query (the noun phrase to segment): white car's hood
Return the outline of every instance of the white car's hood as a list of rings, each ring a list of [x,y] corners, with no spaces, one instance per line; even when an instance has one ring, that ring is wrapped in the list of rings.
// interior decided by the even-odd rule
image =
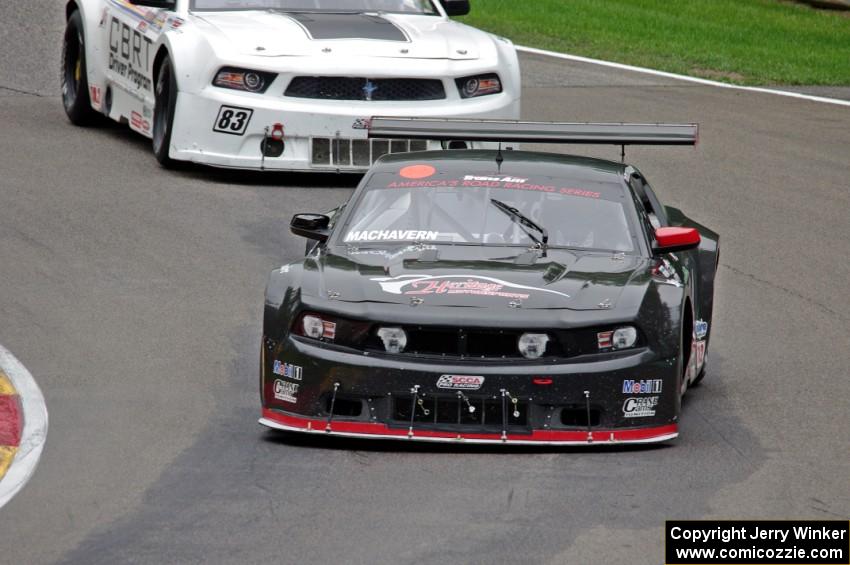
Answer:
[[[477,59],[494,47],[487,34],[473,28],[434,16],[390,14],[375,15],[363,14],[287,14],[269,11],[196,12],[191,15],[209,34],[219,36],[212,43],[221,46],[223,42],[239,53],[260,56],[315,56],[331,54],[343,54],[347,56],[467,60]]]

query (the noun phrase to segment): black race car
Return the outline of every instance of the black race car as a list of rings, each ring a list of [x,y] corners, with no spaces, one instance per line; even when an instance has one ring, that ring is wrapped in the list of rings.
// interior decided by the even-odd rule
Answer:
[[[712,314],[714,282],[718,261],[718,235],[673,208],[662,206],[644,176],[631,165],[576,156],[499,149],[453,150],[383,156],[369,171],[347,203],[329,214],[297,214],[291,221],[291,232],[309,239],[306,257],[271,272],[266,291],[260,376],[262,424],[279,430],[362,437],[480,443],[580,444],[658,442],[676,438],[683,392],[704,377]],[[441,140],[453,146],[468,141],[646,144],[695,144],[698,129],[693,125],[569,124],[373,118],[370,136]]]

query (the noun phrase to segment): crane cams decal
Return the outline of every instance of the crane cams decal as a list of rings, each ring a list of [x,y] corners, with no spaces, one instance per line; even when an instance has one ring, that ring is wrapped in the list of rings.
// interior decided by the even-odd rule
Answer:
[[[291,403],[297,403],[297,396],[300,385],[301,384],[283,381],[278,379],[274,381],[274,396],[276,400]]]
[[[441,389],[464,390],[479,390],[483,384],[485,379],[483,376],[459,375],[442,375],[438,380],[436,386]]]
[[[369,279],[380,284],[383,291],[391,294],[416,295],[446,294],[488,296],[522,299],[528,299],[531,294],[511,291],[504,289],[517,289],[554,294],[569,299],[570,295],[557,291],[516,284],[496,278],[473,275],[402,275],[395,277],[380,277]]]
[[[655,415],[659,397],[657,396],[652,396],[650,397],[627,398],[623,405],[623,413],[625,418],[650,417]]]

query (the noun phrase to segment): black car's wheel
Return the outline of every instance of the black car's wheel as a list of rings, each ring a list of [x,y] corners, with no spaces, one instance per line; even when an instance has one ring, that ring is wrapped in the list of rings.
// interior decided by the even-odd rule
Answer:
[[[171,143],[172,131],[177,95],[177,82],[172,63],[167,55],[160,65],[155,84],[155,106],[154,110],[152,146],[156,158],[162,166],[173,169],[177,163],[168,156]]]
[[[83,29],[82,18],[79,11],[74,11],[67,22],[63,43],[62,62],[62,98],[65,111],[70,121],[74,124],[80,126],[86,126],[94,124],[100,116],[94,110],[91,105],[87,80]]]

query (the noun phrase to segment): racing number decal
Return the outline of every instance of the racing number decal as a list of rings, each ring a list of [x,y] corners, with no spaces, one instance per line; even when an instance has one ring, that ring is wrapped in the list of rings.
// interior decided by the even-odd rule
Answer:
[[[244,135],[253,113],[251,109],[222,105],[220,109],[213,128],[215,132],[241,136]]]

